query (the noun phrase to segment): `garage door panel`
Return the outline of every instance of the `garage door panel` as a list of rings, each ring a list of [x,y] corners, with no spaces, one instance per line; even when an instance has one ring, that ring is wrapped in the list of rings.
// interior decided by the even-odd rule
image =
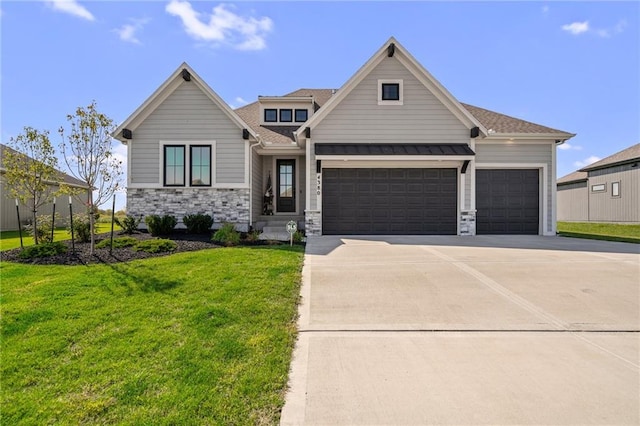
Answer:
[[[457,169],[323,169],[323,234],[438,234],[455,235],[457,231]],[[349,191],[355,189],[355,194]]]
[[[477,204],[476,229],[478,234],[539,234],[539,171],[535,169],[477,169],[476,174],[476,196]]]

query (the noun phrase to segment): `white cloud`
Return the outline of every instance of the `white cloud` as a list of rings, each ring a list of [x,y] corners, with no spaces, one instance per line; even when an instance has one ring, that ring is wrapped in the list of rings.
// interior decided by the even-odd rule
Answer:
[[[622,33],[628,24],[626,20],[625,19],[621,19],[614,27],[613,30],[616,33]]]
[[[132,23],[125,24],[121,27],[113,30],[112,31],[118,34],[119,38],[123,41],[132,43],[137,44],[141,44],[140,40],[137,38],[136,33],[141,30],[145,24],[151,19],[145,18],[143,19],[128,19]]]
[[[563,150],[582,150],[582,147],[577,145],[573,145],[567,142],[562,143],[564,144],[558,145],[558,149]]]
[[[544,5],[542,8],[542,10],[543,14],[547,14],[548,13],[550,9],[548,5]]]
[[[260,50],[266,47],[265,37],[273,29],[273,21],[267,17],[256,18],[240,16],[229,10],[225,4],[221,4],[213,8],[212,14],[202,13],[195,11],[187,0],[172,0],[165,8],[166,12],[181,19],[187,33],[194,39],[223,44],[228,44],[239,50]]]
[[[583,22],[574,22],[570,24],[568,24],[561,26],[562,30],[566,31],[574,35],[578,35],[585,32],[589,31],[589,24],[588,20]]]
[[[574,166],[578,168],[582,168],[601,160],[601,158],[596,156],[591,156],[581,161],[578,161],[574,162]]]
[[[90,21],[94,21],[95,17],[83,6],[78,3],[77,0],[46,0],[46,3],[54,9],[54,10],[73,15]]]

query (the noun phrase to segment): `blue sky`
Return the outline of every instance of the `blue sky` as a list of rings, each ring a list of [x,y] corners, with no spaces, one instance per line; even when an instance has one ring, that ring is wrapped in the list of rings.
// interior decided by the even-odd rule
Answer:
[[[1,1],[1,137],[4,144],[26,125],[51,131],[52,141],[59,142],[57,128],[66,124],[65,115],[95,99],[100,109],[120,124],[185,60],[224,99],[235,108],[256,100],[258,95],[280,95],[301,88],[339,88],[390,36],[394,36],[460,101],[578,134],[558,151],[558,177],[563,176],[584,165],[640,142],[640,2],[243,2],[225,3],[183,0],[126,2],[68,0],[64,1]],[[119,155],[125,156],[126,148],[116,141]]]

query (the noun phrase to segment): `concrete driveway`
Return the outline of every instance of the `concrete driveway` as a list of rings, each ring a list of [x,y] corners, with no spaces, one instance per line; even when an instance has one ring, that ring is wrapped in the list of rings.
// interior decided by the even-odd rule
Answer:
[[[314,237],[307,242],[299,323],[300,331],[290,375],[290,388],[282,414],[282,425],[537,424],[640,424],[640,247],[635,245],[553,237]]]

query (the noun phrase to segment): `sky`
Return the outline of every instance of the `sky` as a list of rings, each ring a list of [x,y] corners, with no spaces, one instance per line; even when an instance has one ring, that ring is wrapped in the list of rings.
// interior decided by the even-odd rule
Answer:
[[[282,95],[300,88],[340,88],[392,35],[460,101],[578,135],[558,148],[557,166],[558,177],[640,142],[640,2],[300,2],[218,2],[186,0],[148,1],[90,1],[74,0],[12,1],[0,0],[0,137],[3,144],[22,132],[24,125],[50,131],[52,142],[59,144],[58,128],[67,124],[65,116],[95,100],[99,110],[120,124],[144,102],[184,60],[233,108],[255,101],[259,95]],[[114,140],[117,155],[126,162],[126,146]],[[124,207],[124,195],[120,197],[116,208]]]

